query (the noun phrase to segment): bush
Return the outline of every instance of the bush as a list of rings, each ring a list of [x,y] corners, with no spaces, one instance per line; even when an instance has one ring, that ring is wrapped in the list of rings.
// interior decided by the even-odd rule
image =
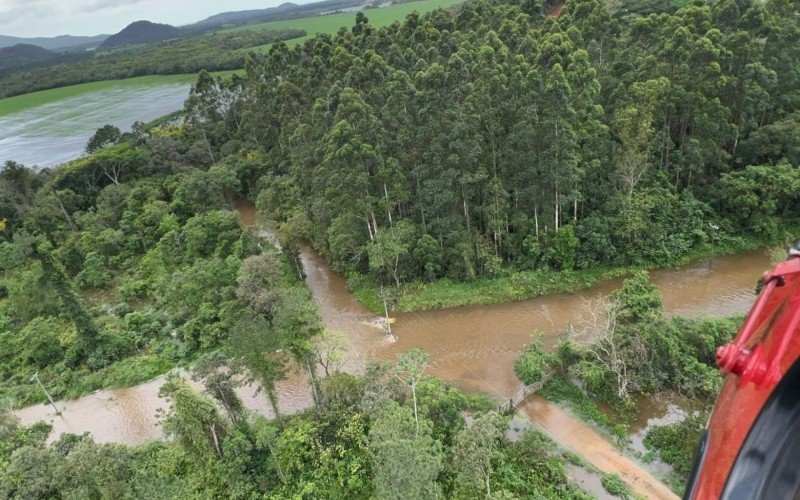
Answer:
[[[555,376],[548,381],[541,391],[541,395],[547,399],[557,403],[564,402],[568,402],[579,417],[592,422],[613,432],[609,419],[585,393],[578,387],[569,381],[559,376]]]
[[[602,474],[601,482],[605,490],[611,494],[623,498],[632,498],[629,488],[619,475],[608,473]]]
[[[523,381],[525,384],[530,385],[546,381],[550,377],[551,371],[551,364],[555,361],[555,357],[551,354],[545,353],[542,349],[542,337],[540,336],[533,340],[533,342],[526,347],[522,354],[515,363],[514,370],[519,379]]]
[[[673,466],[676,472],[685,477],[691,468],[694,450],[700,435],[705,427],[708,415],[701,412],[688,417],[684,421],[663,426],[658,426],[649,430],[644,440],[644,445],[649,449],[658,452],[661,460]]]
[[[60,335],[64,330],[64,326],[60,324],[56,318],[51,317],[47,318],[41,317],[37,317],[30,322],[20,332],[28,363],[33,365],[40,369],[55,364],[63,359],[65,351],[61,343]]]
[[[102,256],[96,252],[90,252],[86,257],[83,269],[76,277],[78,284],[82,287],[104,288],[110,284],[112,278],[111,274],[107,271],[106,265]]]

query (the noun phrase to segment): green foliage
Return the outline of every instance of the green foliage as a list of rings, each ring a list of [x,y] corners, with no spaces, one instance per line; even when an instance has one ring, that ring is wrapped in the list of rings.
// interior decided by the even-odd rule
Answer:
[[[624,281],[621,288],[612,294],[612,298],[615,302],[614,306],[618,321],[628,324],[635,324],[647,322],[660,318],[663,314],[663,302],[659,291],[649,280],[649,273],[641,271]]]
[[[644,440],[644,444],[648,449],[656,451],[663,461],[673,466],[678,474],[685,479],[691,468],[695,449],[700,436],[704,429],[709,415],[699,412],[689,416],[683,421],[663,426],[656,426],[649,430]]]
[[[165,416],[163,426],[166,434],[177,439],[190,458],[200,465],[205,465],[208,461],[221,459],[223,446],[229,430],[212,401],[191,388],[185,380],[178,376],[170,376],[159,392],[161,396],[169,399],[171,403],[170,411]]]
[[[104,147],[118,143],[122,135],[120,129],[112,125],[104,125],[95,132],[88,142],[86,148],[86,152],[90,154]]]
[[[514,365],[514,370],[518,378],[528,385],[532,385],[542,382],[546,382],[550,375],[550,366],[554,361],[554,357],[542,350],[542,339],[540,335],[532,342],[526,346],[522,354],[516,361]]]
[[[37,317],[30,322],[19,332],[26,359],[30,364],[41,369],[54,364],[62,360],[64,356],[64,350],[60,336],[63,327],[56,318],[49,318]]]
[[[472,423],[456,435],[452,451],[452,459],[451,466],[454,472],[455,491],[457,496],[473,497],[482,495],[491,496],[491,478],[493,470],[493,463],[500,451],[499,443],[506,425],[498,414],[491,412],[476,417]]]
[[[588,499],[592,496],[569,482],[565,467],[554,443],[539,431],[526,431],[519,440],[503,447],[500,460],[492,479],[492,490],[496,495],[506,491],[506,497],[510,495],[517,497],[532,497],[552,499]]]
[[[786,26],[796,29],[796,18],[770,14],[754,3],[737,7],[739,14],[730,16],[721,0],[713,4],[657,7],[664,14],[615,16],[602,1],[568,6],[557,21],[543,22],[541,4],[467,4],[454,15],[437,12],[378,29],[361,16],[353,29],[307,40],[300,48],[276,43],[265,58],[251,61],[245,81],[225,86],[202,79],[190,97],[188,134],[198,152],[206,149],[209,157],[243,149],[256,158],[270,158],[257,168],[263,208],[281,222],[302,219],[302,224],[290,224],[332,262],[334,268],[357,279],[364,274],[374,284],[395,284],[400,309],[510,300],[560,288],[535,271],[556,270],[573,283],[572,270],[668,266],[709,251],[710,244],[747,234],[775,238],[775,222],[796,216],[796,200],[774,188],[774,180],[746,169],[776,170],[777,182],[790,187],[798,99],[779,98],[773,89],[791,89],[795,74],[777,65],[765,46],[777,46],[782,54],[794,54]],[[769,232],[736,222],[750,217],[769,218]],[[759,208],[735,200],[754,192],[765,204]],[[372,308],[375,297],[363,289],[358,295]],[[722,67],[730,74],[724,82],[718,78]],[[459,288],[462,281],[475,281],[474,287]],[[668,63],[678,56],[680,71]],[[426,284],[447,277],[451,282]],[[674,45],[680,56],[666,50]]]
[[[89,252],[86,256],[84,261],[83,268],[76,278],[79,285],[85,287],[103,288],[108,286],[112,279],[111,273],[107,271],[107,267],[102,256],[95,252]]]
[[[568,403],[575,413],[584,420],[593,422],[602,428],[611,429],[611,424],[609,419],[585,393],[578,387],[566,379],[556,376],[551,379],[543,388],[539,393],[550,401]]]
[[[369,446],[373,465],[375,495],[381,498],[398,499],[402,498],[415,499],[438,498],[441,494],[441,486],[436,482],[436,478],[442,467],[443,458],[440,443],[430,436],[430,427],[426,420],[415,422],[414,414],[410,408],[402,407],[392,400],[384,400],[375,413],[369,434],[370,442]]]
[[[546,257],[551,266],[557,269],[570,270],[575,269],[577,262],[577,254],[580,243],[579,239],[575,236],[573,227],[570,225],[566,225],[559,230],[554,236],[550,247]]]
[[[624,499],[633,498],[633,497],[627,485],[618,474],[606,473],[602,475],[601,482],[604,489],[610,494]]]
[[[783,162],[777,165],[749,166],[743,170],[725,174],[721,179],[719,185],[719,199],[723,212],[740,227],[762,234],[768,238],[774,238],[782,236],[780,231],[782,218],[796,218],[796,209],[800,200],[797,193],[800,186],[800,173],[796,165]]]

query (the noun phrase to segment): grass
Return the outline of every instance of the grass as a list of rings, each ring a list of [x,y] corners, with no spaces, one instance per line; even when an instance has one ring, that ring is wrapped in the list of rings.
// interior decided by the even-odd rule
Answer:
[[[170,371],[176,365],[172,362],[153,355],[139,355],[123,359],[94,372],[85,369],[77,371],[63,370],[59,372],[49,369],[41,373],[40,377],[53,398],[58,401],[78,398],[99,390],[134,386],[151,380]],[[14,407],[18,407],[47,402],[40,388],[25,378],[25,383],[11,383],[0,386],[0,396],[10,398],[14,403]]]
[[[567,380],[559,376],[553,376],[543,387],[539,393],[541,396],[554,403],[565,404],[579,417],[583,420],[594,424],[600,428],[612,433],[614,432],[614,427],[608,417],[599,408],[579,387]]]
[[[389,288],[389,293],[394,299],[394,310],[400,312],[440,309],[463,306],[486,305],[522,300],[550,294],[572,293],[588,288],[601,281],[629,276],[638,270],[680,267],[713,256],[723,256],[757,250],[773,243],[754,236],[728,238],[712,247],[708,245],[698,247],[667,265],[651,265],[623,267],[594,267],[589,269],[564,271],[545,270],[519,271],[510,270],[503,276],[476,279],[466,282],[456,282],[444,279],[429,283],[416,281]],[[349,284],[353,295],[368,309],[378,314],[383,314],[383,303],[379,295],[380,285],[366,276],[356,275],[350,277]],[[787,234],[798,234],[800,227],[787,228]]]
[[[618,497],[627,499],[633,497],[628,487],[619,475],[611,473],[607,473],[602,475],[601,483],[606,491],[610,494]]]
[[[628,275],[633,272],[634,268],[596,268],[582,271],[560,271],[542,270],[513,272],[506,276],[489,278],[481,278],[465,282],[455,282],[445,279],[430,283],[415,282],[392,288],[390,293],[394,298],[394,310],[404,312],[464,306],[494,304],[521,300],[548,294],[569,293],[580,289],[587,288],[600,281]],[[359,276],[350,280],[351,289],[356,298],[372,312],[383,313],[383,304],[379,295],[379,287],[370,280]]]
[[[289,40],[285,42],[289,47],[302,43],[310,37],[320,33],[334,34],[343,26],[350,28],[354,23],[356,12],[346,12],[326,15],[320,15],[303,18],[277,21],[231,28],[224,31],[256,30],[267,29],[295,28],[307,31],[307,36]],[[463,2],[463,0],[420,0],[415,2],[404,3],[383,8],[369,9],[363,11],[369,20],[370,25],[377,28],[389,25],[395,21],[401,20],[414,11],[423,13],[440,8],[446,8]],[[271,44],[248,49],[267,51]]]
[[[153,86],[171,84],[190,84],[195,82],[197,74],[182,74],[180,75],[152,75],[120,80],[107,80],[62,87],[6,98],[0,100],[0,116],[16,113],[35,107],[53,103],[58,101],[88,93],[123,87]],[[214,72],[215,76],[227,76],[234,73],[234,71]]]

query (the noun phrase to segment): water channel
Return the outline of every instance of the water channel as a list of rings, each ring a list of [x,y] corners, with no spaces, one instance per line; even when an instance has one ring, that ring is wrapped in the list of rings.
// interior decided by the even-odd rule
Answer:
[[[327,328],[346,332],[350,347],[345,369],[358,372],[369,359],[392,360],[400,353],[419,346],[433,357],[430,372],[464,390],[485,392],[495,396],[499,401],[506,400],[518,389],[519,382],[513,372],[512,364],[534,332],[542,332],[546,347],[558,342],[556,331],[576,321],[587,300],[606,295],[619,287],[622,279],[605,281],[578,293],[545,296],[511,303],[396,314],[393,339],[375,324],[376,315],[363,307],[348,290],[346,280],[334,272],[320,255],[307,246],[301,251],[308,284]],[[661,291],[667,314],[689,316],[725,316],[746,311],[753,302],[755,282],[770,265],[766,252],[757,251],[738,255],[720,257],[678,268],[651,272],[651,278]],[[100,391],[76,400],[58,402],[63,414],[55,417],[52,408],[44,405],[31,406],[15,412],[24,424],[43,419],[52,422],[56,435],[65,432],[90,432],[97,441],[134,444],[157,438],[161,435],[156,413],[166,403],[156,395],[162,382],[161,378],[135,387]],[[280,384],[281,408],[289,413],[309,406],[310,396],[303,374],[295,373]],[[577,423],[570,417],[547,405],[546,401],[534,397],[525,403],[523,410],[545,428],[559,429]],[[242,394],[248,407],[269,414],[265,397],[250,388],[242,388]],[[663,401],[643,405],[639,427],[645,427],[648,418],[660,418],[665,408]],[[250,203],[240,202],[237,207],[245,225],[256,226],[255,209]]]

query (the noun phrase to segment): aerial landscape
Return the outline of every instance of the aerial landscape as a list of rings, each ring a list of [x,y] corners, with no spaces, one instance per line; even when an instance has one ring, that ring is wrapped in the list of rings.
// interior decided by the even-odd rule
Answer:
[[[799,447],[759,437],[764,426],[784,440],[797,438],[766,417],[772,401],[784,401],[786,430],[800,422],[783,391],[796,392],[800,304],[791,296],[800,250],[800,3],[794,0],[327,0],[305,3],[41,0],[39,7],[19,0],[0,4],[0,498],[792,498],[800,488],[800,473],[783,472]],[[783,450],[760,465],[775,474],[736,475],[759,438],[767,449]]]

